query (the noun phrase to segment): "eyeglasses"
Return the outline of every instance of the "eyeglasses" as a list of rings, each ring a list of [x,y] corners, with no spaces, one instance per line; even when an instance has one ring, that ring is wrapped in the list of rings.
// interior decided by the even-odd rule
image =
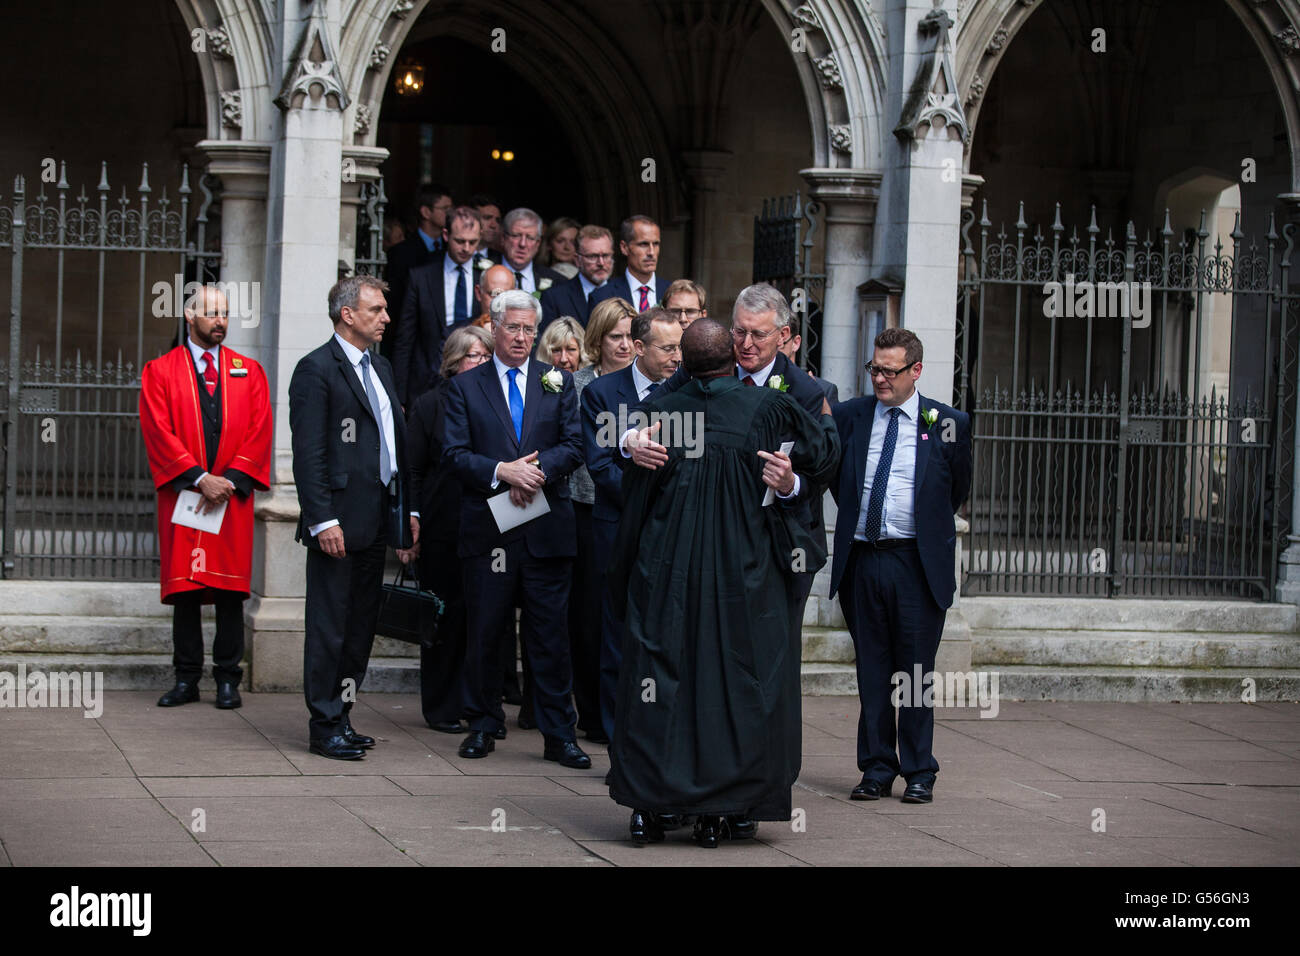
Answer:
[[[596,261],[613,260],[613,253],[586,253],[578,252],[577,255],[581,258]]]
[[[536,328],[533,326],[528,326],[517,324],[501,325],[499,326],[508,336],[513,337],[523,336],[525,338],[533,338],[536,334]]]
[[[867,364],[865,368],[871,378],[879,375],[887,379],[892,379],[917,363],[912,362],[899,369],[891,369],[871,364]]]
[[[680,354],[681,350],[680,344],[664,345],[655,344],[652,346],[666,355]]]
[[[760,344],[767,340],[770,336],[774,335],[780,330],[774,330],[763,332],[733,328],[731,332],[733,339],[738,343],[743,343],[747,336],[752,338],[756,344]]]
[[[508,238],[513,240],[530,244],[535,244],[540,242],[540,237],[529,233],[511,232],[505,232],[504,235]]]

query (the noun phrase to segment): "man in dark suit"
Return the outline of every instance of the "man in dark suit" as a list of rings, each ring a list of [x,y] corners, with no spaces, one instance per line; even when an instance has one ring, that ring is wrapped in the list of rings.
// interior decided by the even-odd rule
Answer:
[[[892,675],[902,672],[912,681],[917,667],[924,681],[932,678],[937,650],[955,588],[955,512],[969,494],[972,471],[969,415],[920,395],[914,386],[921,373],[923,352],[920,340],[909,330],[890,327],[876,336],[870,372],[874,395],[852,399],[833,410],[843,449],[839,476],[832,490],[839,507],[834,540],[830,595],[838,594],[855,645],[861,710],[857,740],[857,759],[863,778],[851,794],[852,799],[875,800],[890,794],[894,778],[901,774],[907,782],[903,802],[930,803],[939,766],[933,755],[934,708],[921,704],[922,688],[901,696],[896,730]]]
[[[402,309],[402,320],[397,329],[397,343],[393,357],[399,396],[405,408],[411,408],[420,395],[431,388],[440,365],[443,344],[451,329],[468,324],[479,314],[480,302],[473,293],[478,277],[478,264],[488,265],[486,260],[474,258],[481,237],[478,216],[471,208],[462,206],[454,209],[448,218],[448,226],[444,231],[446,248],[426,264],[412,270]]]
[[[490,304],[494,353],[492,360],[453,378],[447,392],[444,433],[444,458],[457,472],[463,487],[459,546],[468,612],[468,644],[465,673],[466,705],[471,730],[458,751],[463,758],[484,758],[495,748],[495,734],[504,728],[499,639],[518,603],[521,608],[521,637],[533,678],[535,720],[545,740],[544,757],[571,768],[590,768],[590,759],[576,744],[567,618],[573,559],[576,553],[575,521],[567,477],[582,462],[582,436],[572,375],[529,358],[541,312],[540,303],[525,291],[502,291]],[[522,509],[541,493],[550,510],[502,533],[488,502],[508,493],[510,504]]]
[[[644,311],[653,305],[662,304],[665,300],[670,282],[658,278],[655,273],[660,250],[660,228],[649,216],[635,215],[623,221],[620,227],[620,251],[626,262],[626,271],[613,276],[602,288],[592,293],[588,302],[592,307],[607,298],[620,297],[628,301],[639,311]]]
[[[797,364],[797,356],[802,343],[802,336],[792,326],[792,333],[790,337],[781,347],[781,352],[793,363]],[[824,379],[813,376],[809,372],[809,377],[813,379],[821,389],[828,403],[833,407],[839,403],[838,386]]]
[[[531,294],[542,293],[565,280],[564,276],[534,261],[539,250],[544,226],[541,217],[530,209],[521,207],[512,210],[504,217],[502,239],[503,257],[500,263],[513,271],[517,289]]]
[[[390,328],[381,347],[381,353],[391,361],[396,342],[396,334],[400,326],[400,316],[409,274],[411,270],[428,262],[444,249],[444,232],[447,214],[454,205],[450,189],[442,185],[432,183],[421,186],[417,194],[415,208],[416,232],[387,250],[386,280],[389,286],[387,304],[390,317]]]
[[[628,413],[649,398],[677,369],[681,360],[680,342],[683,330],[677,320],[663,308],[653,307],[632,319],[631,332],[637,358],[623,370],[599,377],[584,388],[580,400],[586,463],[594,484],[593,527],[594,564],[601,572],[594,594],[574,597],[602,602],[602,644],[600,652],[600,703],[602,724],[607,738],[612,739],[622,633],[605,591],[603,570],[609,566],[623,506],[621,467],[614,462],[614,440],[621,421],[626,421]]]
[[[502,260],[501,240],[502,236],[502,206],[493,196],[479,193],[470,197],[466,204],[475,210],[479,215],[482,231],[477,255],[487,258],[492,262],[499,264]]]
[[[359,759],[376,741],[352,728],[349,714],[365,675],[377,621],[386,548],[411,549],[419,538],[419,521],[409,508],[404,421],[390,364],[368,348],[381,341],[388,320],[382,280],[369,276],[357,276],[339,281],[329,292],[329,313],[335,327],[333,338],[298,361],[289,388],[294,477],[301,508],[296,538],[307,547],[304,664],[304,691],[310,715],[310,750],[333,759]]]
[[[542,293],[543,320],[539,334],[556,318],[565,315],[575,317],[585,328],[590,312],[589,298],[607,282],[613,270],[613,238],[608,229],[597,225],[587,225],[580,228],[576,241],[576,254],[579,273],[571,279],[561,282]]]

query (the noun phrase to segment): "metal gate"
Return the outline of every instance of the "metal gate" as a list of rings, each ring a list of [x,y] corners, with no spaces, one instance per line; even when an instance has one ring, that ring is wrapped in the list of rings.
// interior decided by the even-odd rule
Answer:
[[[798,365],[815,374],[820,364],[821,307],[826,276],[813,271],[815,239],[822,207],[816,202],[803,202],[800,192],[794,194],[764,200],[761,212],[754,218],[752,282],[769,282],[784,294],[795,313],[799,327],[794,331],[802,335],[802,346],[798,355]]]
[[[182,290],[186,281],[215,281],[221,250],[209,247],[208,217],[214,210],[213,179],[200,179],[201,203],[192,211],[188,168],[183,167],[175,201],[164,187],[155,198],[147,163],[130,199],[124,185],[116,197],[104,162],[97,187],[73,195],[64,163],[54,183],[50,165],[32,197],[23,176],[15,177],[11,199],[0,198],[0,258],[0,291],[7,285],[11,311],[5,362],[0,360],[0,400],[3,404],[3,577],[141,580],[156,578],[155,496],[138,425],[139,374],[144,362],[163,352],[183,335]]]
[[[1023,202],[1013,235],[992,231],[987,202],[977,223],[973,209],[963,214],[956,393],[960,407],[971,413],[975,460],[962,593],[1169,597],[1223,596],[1271,600],[1290,513],[1299,304],[1288,287],[1295,226],[1277,232],[1271,215],[1264,236],[1247,240],[1238,212],[1228,248],[1205,225],[1176,237],[1167,212],[1162,230],[1140,241],[1131,222],[1121,243],[1101,234],[1094,212],[1081,240],[1076,229],[1067,238],[1058,207],[1048,238],[1025,223]]]

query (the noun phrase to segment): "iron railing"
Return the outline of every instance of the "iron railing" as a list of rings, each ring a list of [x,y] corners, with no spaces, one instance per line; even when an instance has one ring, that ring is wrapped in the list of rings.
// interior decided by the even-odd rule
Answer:
[[[820,363],[821,311],[826,275],[814,271],[815,237],[820,223],[821,205],[815,202],[803,202],[800,192],[790,195],[764,200],[761,211],[754,219],[752,282],[769,282],[784,294],[794,309],[802,338],[802,347],[798,355],[798,363],[804,369],[815,373]]]

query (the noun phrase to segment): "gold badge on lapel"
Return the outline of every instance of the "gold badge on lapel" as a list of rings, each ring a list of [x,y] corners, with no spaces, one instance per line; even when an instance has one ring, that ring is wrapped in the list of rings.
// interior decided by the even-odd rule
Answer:
[[[232,359],[232,367],[229,373],[231,377],[246,377],[249,369],[243,368],[243,359],[236,357]]]
[[[243,366],[242,358],[236,357],[232,359],[232,364],[235,369],[241,369]]]

